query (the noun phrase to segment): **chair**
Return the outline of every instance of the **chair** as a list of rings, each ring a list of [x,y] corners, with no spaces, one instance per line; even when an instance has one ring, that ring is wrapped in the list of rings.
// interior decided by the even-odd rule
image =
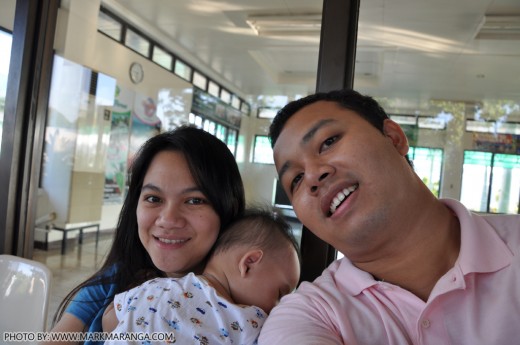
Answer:
[[[50,293],[50,285],[52,277],[51,271],[43,264],[32,260],[10,255],[0,255],[0,336],[5,332],[36,332],[45,331]]]

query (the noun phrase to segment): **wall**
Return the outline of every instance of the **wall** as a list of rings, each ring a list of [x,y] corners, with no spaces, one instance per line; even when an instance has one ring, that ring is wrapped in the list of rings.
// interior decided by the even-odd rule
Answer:
[[[2,0],[0,8],[1,8],[0,15],[0,26],[4,28],[12,31],[13,30],[16,0]]]
[[[102,34],[97,32],[97,19],[100,2],[96,0],[92,1],[85,1],[74,0],[63,3],[66,7],[60,9],[58,15],[58,23],[54,45],[57,54],[71,61],[112,77],[117,80],[117,84],[129,89],[140,95],[156,99],[160,90],[166,87],[177,90],[191,89],[192,85],[132,51]],[[102,206],[100,227],[102,230],[113,229],[116,225],[122,204],[111,204]],[[144,67],[144,81],[136,85],[131,82],[129,76],[129,69],[132,62],[138,62]],[[53,211],[48,209],[45,198],[40,198],[38,206],[38,214]],[[62,232],[50,231],[48,241],[61,240]],[[78,232],[72,232],[68,237],[75,237]],[[91,229],[84,232],[95,231]],[[65,202],[69,198],[64,198]]]

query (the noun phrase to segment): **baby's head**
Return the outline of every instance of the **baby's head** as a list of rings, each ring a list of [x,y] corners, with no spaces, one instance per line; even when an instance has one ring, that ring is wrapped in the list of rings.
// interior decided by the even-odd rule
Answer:
[[[294,290],[299,280],[300,270],[299,249],[289,224],[279,215],[270,210],[256,207],[246,210],[245,215],[231,224],[229,228],[218,239],[214,247],[212,258],[222,256],[235,258],[232,265],[231,269],[227,268],[227,273],[231,297],[236,304],[254,305],[269,313],[282,297]]]

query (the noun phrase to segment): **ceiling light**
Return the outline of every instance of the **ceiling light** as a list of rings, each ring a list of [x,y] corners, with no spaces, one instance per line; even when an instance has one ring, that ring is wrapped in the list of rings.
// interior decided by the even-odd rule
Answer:
[[[520,16],[501,15],[485,15],[477,31],[475,38],[478,39],[490,39],[513,40],[520,40]]]
[[[262,36],[314,36],[320,34],[321,26],[321,13],[304,13],[306,14],[282,15],[252,15],[248,16],[246,21],[250,27],[254,30],[257,35]]]

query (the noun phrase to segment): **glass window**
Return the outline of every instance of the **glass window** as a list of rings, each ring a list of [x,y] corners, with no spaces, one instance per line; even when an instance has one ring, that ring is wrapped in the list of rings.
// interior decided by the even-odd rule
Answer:
[[[520,123],[501,122],[497,122],[496,125],[496,131],[497,133],[506,134],[513,134],[520,135]]]
[[[462,184],[460,201],[467,207],[472,210],[482,212],[486,212],[488,203],[489,185],[491,175],[492,157],[492,153],[476,151],[465,151],[464,156]]]
[[[443,150],[436,148],[410,147],[409,154],[409,158],[414,162],[414,169],[417,174],[428,187],[434,195],[439,196],[441,175],[443,160]]]
[[[207,86],[207,78],[203,75],[197,71],[194,71],[193,74],[193,79],[192,83],[197,87],[203,90],[206,90]]]
[[[0,52],[2,52],[0,55],[0,146],[2,141],[2,135],[4,116],[5,98],[6,96],[7,80],[10,62],[12,39],[12,35],[4,31],[0,30]]]
[[[219,97],[219,92],[220,88],[218,84],[210,80],[208,86],[208,93],[216,97]]]
[[[109,15],[101,11],[100,10],[98,18],[98,30],[102,32],[108,36],[120,42],[122,39],[122,24],[118,21]]]
[[[203,128],[204,130],[214,135],[216,134],[216,124],[214,121],[208,120],[207,119],[204,121]]]
[[[489,204],[489,212],[494,213],[507,213],[514,214],[519,213],[520,191],[520,155],[502,154],[498,153],[494,155],[493,163],[491,191],[491,196]]]
[[[417,120],[415,116],[413,115],[389,115],[390,118],[397,123],[401,125],[415,125],[417,124]]]
[[[258,107],[258,112],[257,116],[258,118],[273,119],[277,113],[280,108],[274,108],[264,107],[260,107],[259,109]]]
[[[479,212],[500,213],[519,213],[518,204],[520,200],[520,156],[511,154],[507,154],[475,151],[465,151],[462,178],[462,188],[460,201],[471,210]]]
[[[244,114],[249,116],[250,114],[250,108],[249,104],[243,101],[242,101],[240,109],[243,114],[244,112]]]
[[[125,45],[144,56],[149,57],[150,42],[145,38],[131,29],[127,28],[126,33],[125,41]]]
[[[274,164],[273,153],[270,142],[268,136],[262,135],[255,135],[254,143],[253,156],[253,163]]]
[[[446,129],[446,123],[444,119],[443,118],[431,117],[418,117],[418,127],[421,128],[429,129],[442,130]]]
[[[232,129],[228,129],[228,134],[226,139],[226,143],[228,147],[233,154],[234,156],[236,153],[237,143],[237,139],[238,133],[236,130]]]
[[[220,99],[225,102],[225,103],[230,104],[231,100],[231,95],[228,91],[223,88],[221,90]]]
[[[520,123],[508,122],[493,121],[477,120],[466,120],[466,131],[489,133],[512,134],[520,134]]]
[[[471,120],[467,120],[466,123],[466,130],[469,131],[475,132],[492,133],[493,131],[494,124],[490,122],[482,121]]]
[[[182,61],[178,59],[175,59],[174,73],[184,79],[189,81],[191,80],[192,68]]]
[[[240,109],[240,98],[235,95],[232,95],[231,104],[235,109]]]
[[[196,115],[192,113],[190,113],[189,116],[189,123],[194,125],[199,128],[202,128],[203,120],[201,116]]]
[[[220,124],[217,124],[216,130],[216,134],[215,135],[221,140],[225,142],[226,140],[226,127]]]
[[[168,52],[157,46],[153,46],[153,51],[152,60],[161,66],[169,70],[173,69],[172,68],[173,60],[173,56]]]

